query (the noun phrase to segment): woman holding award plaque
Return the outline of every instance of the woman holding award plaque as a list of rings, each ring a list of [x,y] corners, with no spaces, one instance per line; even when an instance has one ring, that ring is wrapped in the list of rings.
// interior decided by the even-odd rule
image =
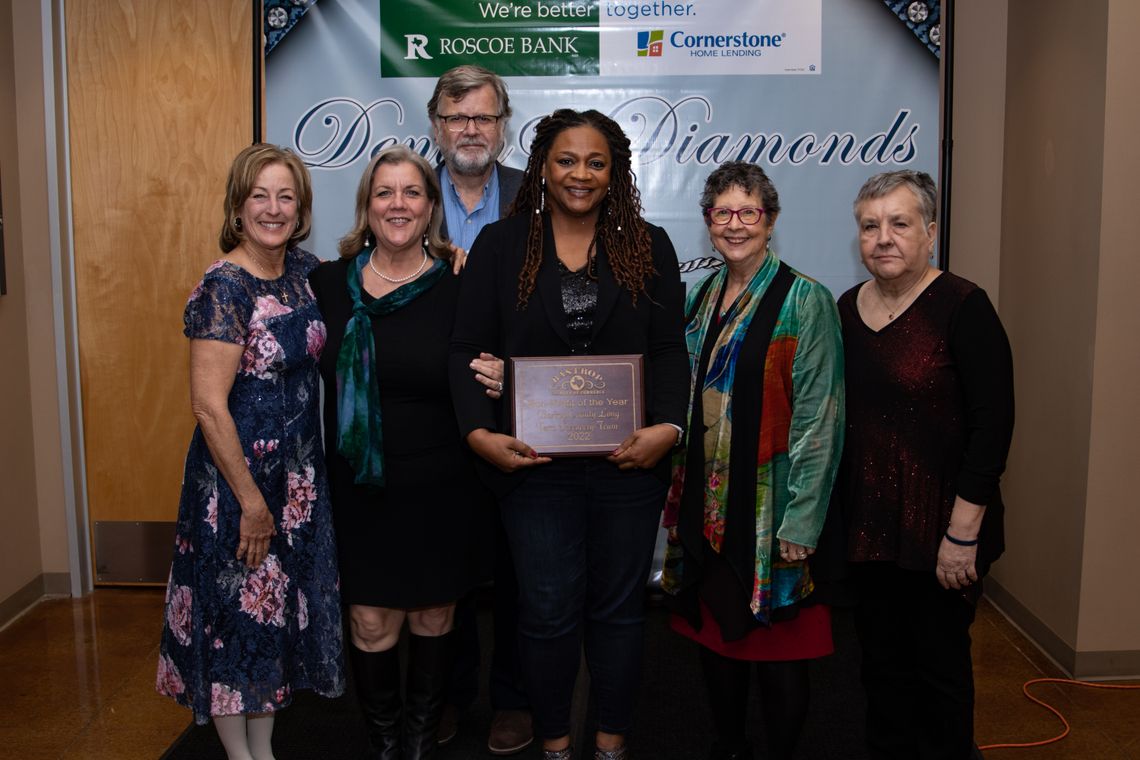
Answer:
[[[560,109],[537,123],[528,165],[510,217],[485,228],[476,241],[462,281],[452,342],[451,386],[461,430],[474,451],[485,460],[487,481],[497,493],[520,584],[520,644],[525,681],[546,760],[570,759],[570,706],[584,641],[597,717],[595,759],[624,759],[640,670],[644,596],[668,474],[667,454],[677,442],[684,425],[688,382],[681,323],[682,290],[675,251],[665,232],[642,219],[639,193],[633,181],[629,140],[616,123],[599,112]],[[506,383],[501,404],[489,399],[471,379],[469,362],[483,351],[512,360],[546,356],[551,368],[538,379]],[[642,410],[642,422],[609,443],[598,415],[569,412],[567,393],[585,385],[604,408]],[[619,390],[596,379],[600,367],[616,355],[640,355],[642,372]],[[566,445],[577,453],[561,457],[558,443],[530,444],[528,434],[564,428]],[[545,403],[552,409],[534,428],[515,429],[520,410]],[[570,376],[563,391],[550,391],[555,377]],[[594,433],[600,452],[583,453]],[[627,425],[636,416],[618,416]]]
[[[687,303],[686,337],[692,369],[691,432],[674,458],[674,473],[664,523],[669,532],[662,586],[674,615],[673,629],[697,642],[717,733],[712,760],[740,760],[753,757],[746,734],[749,684],[755,667],[763,698],[768,757],[792,757],[808,707],[808,660],[832,652],[829,609],[812,603],[813,581],[808,563],[822,529],[842,447],[844,406],[842,346],[836,304],[826,288],[782,264],[768,245],[780,207],[775,187],[758,165],[731,161],[711,172],[699,201],[712,244],[726,265],[693,288]]]

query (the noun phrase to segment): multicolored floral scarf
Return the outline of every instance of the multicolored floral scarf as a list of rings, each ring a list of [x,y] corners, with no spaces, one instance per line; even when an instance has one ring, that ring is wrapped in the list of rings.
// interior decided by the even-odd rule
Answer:
[[[418,278],[367,304],[362,301],[362,271],[372,253],[373,248],[364,248],[348,266],[347,285],[353,304],[352,316],[347,324],[336,362],[337,396],[337,449],[350,463],[355,473],[355,484],[382,487],[385,483],[379,386],[374,377],[374,361],[375,349],[371,318],[395,312],[431,288],[445,272],[445,262],[435,258],[430,269]]]
[[[736,473],[731,469],[734,421],[733,392],[742,346],[765,295],[779,271],[779,261],[769,249],[764,263],[720,319],[724,324],[710,356],[702,388],[696,389],[696,368],[710,328],[716,322],[719,296],[725,285],[727,269],[722,269],[694,296],[701,301],[688,304],[692,318],[686,326],[686,340],[694,370],[691,377],[690,399],[700,392],[705,433],[703,440],[690,437],[685,448],[676,455],[673,486],[670,490],[663,523],[670,533],[662,586],[667,593],[678,593],[684,587],[684,551],[678,531],[688,447],[701,445],[704,468],[703,491],[699,501],[703,503],[702,533],[712,550],[722,554],[728,514],[730,482],[740,487],[746,478],[755,478],[757,488],[754,510],[755,539],[751,595],[753,615],[766,624],[773,608],[786,605],[810,591],[810,581],[801,562],[792,567],[778,567],[773,563],[774,515],[771,451],[761,451],[761,460],[750,465],[756,470]],[[782,364],[782,355],[787,349],[779,338],[773,336],[766,365]],[[764,400],[764,422],[769,422],[782,405],[775,392]],[[776,424],[787,434],[786,420]],[[781,302],[767,307],[781,312]]]

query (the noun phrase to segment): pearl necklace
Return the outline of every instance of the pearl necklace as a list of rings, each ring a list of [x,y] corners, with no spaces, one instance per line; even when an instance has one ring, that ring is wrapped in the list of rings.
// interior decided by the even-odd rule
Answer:
[[[419,267],[413,273],[401,278],[395,278],[387,276],[380,271],[373,263],[373,257],[376,251],[375,248],[370,255],[368,261],[368,266],[377,276],[386,281],[393,284],[398,284],[406,282],[414,278],[420,274],[426,265],[429,259],[426,249],[423,252],[423,258]]]

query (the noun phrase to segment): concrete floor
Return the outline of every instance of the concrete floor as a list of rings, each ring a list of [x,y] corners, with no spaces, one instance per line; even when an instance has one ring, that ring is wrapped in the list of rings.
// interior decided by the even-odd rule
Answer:
[[[125,760],[158,758],[190,723],[190,713],[154,692],[155,668],[162,619],[163,591],[156,589],[101,589],[82,599],[46,599],[0,632],[0,756],[30,760]],[[983,602],[973,631],[977,701],[976,735],[979,745],[1040,740],[1060,733],[1059,720],[1021,695],[1022,683],[1033,678],[1062,674],[991,605]],[[1140,759],[1140,690],[1108,690],[1046,684],[1035,687],[1035,694],[1056,706],[1072,723],[1072,734],[1061,742],[1040,748],[988,750],[987,757],[1026,760],[1090,758],[1097,760]]]

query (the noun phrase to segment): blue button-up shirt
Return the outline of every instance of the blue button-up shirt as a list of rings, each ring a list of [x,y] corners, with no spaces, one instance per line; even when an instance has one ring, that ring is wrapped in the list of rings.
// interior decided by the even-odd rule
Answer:
[[[475,239],[484,226],[499,219],[499,208],[500,202],[498,174],[497,170],[492,170],[490,177],[483,190],[483,196],[472,212],[468,213],[450,177],[448,170],[445,165],[441,172],[441,187],[448,234],[453,243],[469,251]]]

